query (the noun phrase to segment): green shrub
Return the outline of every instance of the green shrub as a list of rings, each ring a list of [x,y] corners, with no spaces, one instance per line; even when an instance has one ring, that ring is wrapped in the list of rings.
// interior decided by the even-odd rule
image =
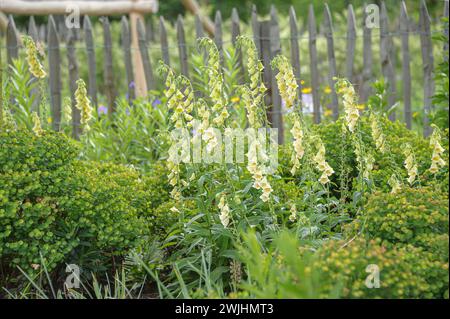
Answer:
[[[398,194],[383,193],[377,192],[370,197],[363,212],[367,232],[371,238],[379,238],[386,244],[409,244],[436,252],[441,252],[439,258],[448,261],[448,231],[449,225],[448,194],[437,191],[427,187],[423,188],[405,188]]]
[[[410,244],[398,248],[381,245],[379,241],[369,241],[359,238],[350,242],[332,241],[321,247],[317,254],[317,260],[311,267],[319,270],[322,280],[322,288],[331,292],[334,288],[333,283],[338,282],[343,283],[342,297],[353,298],[441,298],[448,295],[448,263],[434,260],[434,255]],[[365,282],[369,274],[366,270],[367,265],[377,265],[380,273],[380,288],[368,288]],[[322,297],[328,297],[327,293]]]
[[[4,131],[0,133],[0,251],[1,267],[10,269],[11,274],[17,273],[16,265],[30,273],[37,270],[41,262],[41,256],[49,272],[68,263],[76,263],[84,270],[105,270],[117,255],[121,256],[138,244],[143,234],[148,234],[151,227],[142,216],[149,214],[151,206],[151,199],[145,183],[136,170],[116,165],[80,161],[76,159],[79,150],[75,142],[58,133],[46,132],[40,138],[27,131]]]
[[[246,278],[240,285],[241,290],[231,296],[244,297],[273,298],[435,298],[448,297],[448,264],[444,262],[435,260],[433,254],[422,249],[411,245],[406,245],[399,247],[389,247],[382,245],[380,240],[367,241],[362,236],[349,241],[333,240],[328,241],[315,251],[308,246],[303,244],[294,234],[285,232],[279,235],[268,248],[264,248],[256,234],[252,233],[243,236],[243,243],[238,247],[240,259],[246,272]],[[366,270],[369,265],[377,265],[379,272],[379,288],[367,288],[366,281],[369,275]]]

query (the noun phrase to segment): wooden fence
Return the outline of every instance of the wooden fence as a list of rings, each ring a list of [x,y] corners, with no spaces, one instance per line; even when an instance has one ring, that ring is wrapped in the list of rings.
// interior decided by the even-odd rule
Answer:
[[[363,22],[357,23],[352,5],[348,5],[347,22],[345,76],[351,80],[354,76],[354,65],[356,41],[360,38],[356,33],[358,24],[363,27],[363,60],[362,83],[358,89],[362,104],[366,102],[369,95],[370,84],[373,79],[373,64],[372,41],[379,41],[382,74],[388,84],[388,109],[398,101],[396,85],[396,77],[393,56],[394,52],[393,37],[401,37],[401,54],[404,118],[407,127],[411,128],[412,119],[411,108],[411,70],[409,38],[413,31],[420,36],[423,76],[423,99],[424,111],[427,115],[432,108],[433,82],[433,59],[431,21],[425,1],[421,0],[419,22],[414,24],[408,16],[407,8],[404,2],[400,2],[400,16],[397,31],[390,27],[385,5],[383,1],[380,8],[379,39],[374,39],[370,28]],[[80,35],[77,29],[67,30],[65,35],[61,34],[63,29],[58,30],[54,17],[49,16],[48,26],[37,28],[34,18],[30,16],[28,33],[33,39],[46,41],[48,51],[50,98],[54,129],[58,131],[61,119],[61,59],[60,44],[65,38],[67,49],[67,54],[72,102],[78,76],[78,65],[75,44]],[[269,19],[263,20],[258,19],[256,6],[253,6],[251,20],[253,36],[262,61],[265,67],[263,76],[268,92],[266,102],[269,106],[268,117],[274,127],[283,128],[282,103],[275,80],[275,73],[270,66],[270,60],[282,51],[280,37],[280,30],[277,10],[272,6]],[[339,114],[337,94],[334,90],[333,77],[338,75],[336,64],[332,18],[329,8],[325,3],[324,8],[323,34],[318,34],[314,10],[311,4],[307,16],[307,30],[314,123],[320,123],[321,115],[317,45],[318,36],[326,37],[328,62],[328,73],[326,78],[331,89],[331,106],[333,117],[337,118]],[[115,86],[113,70],[113,56],[110,23],[107,17],[100,19],[103,26],[103,65],[98,65],[95,55],[93,30],[89,16],[84,16],[83,33],[88,62],[88,92],[93,102],[97,106],[98,87],[96,81],[96,68],[102,68],[105,82],[103,95],[107,98],[110,110],[114,110],[114,104],[117,94]],[[165,18],[159,17],[159,35],[152,24],[138,20],[138,46],[145,76],[146,88],[151,89],[156,88],[154,72],[156,61],[151,61],[148,51],[149,43],[159,39],[162,60],[169,65],[176,62],[170,60]],[[289,12],[289,23],[290,29],[289,46],[291,60],[299,87],[298,94],[302,94],[301,73],[302,59],[299,48],[300,33],[295,10],[291,8]],[[125,75],[129,84],[134,82],[132,43],[128,19],[124,16],[121,22],[121,34],[126,70]],[[187,50],[185,27],[181,15],[176,22],[177,43],[181,73],[189,77],[189,56]],[[21,41],[13,17],[9,16],[6,38],[7,62],[11,63],[13,59],[18,57]],[[223,55],[222,14],[217,11],[214,23],[214,41]],[[236,44],[236,38],[240,33],[240,22],[237,9],[233,9],[231,20],[232,45]],[[75,138],[79,133],[79,111],[73,107],[73,125]],[[195,24],[196,38],[204,36],[204,32],[200,17],[196,16]],[[424,134],[429,135],[428,117],[424,116]],[[448,0],[445,0],[443,15],[448,17]],[[130,99],[135,96],[134,88],[130,87],[128,92]],[[280,129],[280,141],[283,141],[283,133]],[[417,25],[416,30],[411,30],[411,25]],[[395,111],[389,117],[395,120]],[[240,61],[241,72],[245,72]]]

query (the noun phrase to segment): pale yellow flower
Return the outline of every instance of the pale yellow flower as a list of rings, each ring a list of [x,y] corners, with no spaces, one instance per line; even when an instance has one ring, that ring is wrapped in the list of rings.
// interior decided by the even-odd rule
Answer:
[[[38,54],[38,50],[35,43],[31,37],[27,35],[23,36],[23,41],[25,46],[26,52],[26,57],[29,67],[29,71],[37,78],[45,78],[47,74],[46,73],[40,61],[39,60]]]
[[[31,115],[33,123],[33,131],[36,136],[41,136],[43,133],[44,132],[41,126],[40,118],[36,112],[33,112]]]

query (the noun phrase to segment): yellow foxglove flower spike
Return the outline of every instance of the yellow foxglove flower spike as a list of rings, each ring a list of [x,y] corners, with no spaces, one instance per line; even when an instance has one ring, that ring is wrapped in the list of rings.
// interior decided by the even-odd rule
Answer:
[[[330,182],[329,178],[334,172],[334,171],[331,167],[326,161],[325,156],[326,152],[325,147],[323,143],[319,137],[318,140],[318,151],[316,155],[314,157],[314,161],[315,161],[317,165],[316,166],[318,170],[322,173],[321,177],[319,178],[319,182],[324,185]]]
[[[220,211],[220,213],[219,218],[223,226],[226,228],[228,227],[230,220],[230,209],[226,200],[225,195],[222,195],[219,202],[218,207]]]
[[[386,138],[382,131],[382,130],[376,115],[372,112],[369,117],[371,128],[372,137],[375,143],[377,151],[378,149],[383,155],[386,151]]]
[[[33,112],[31,116],[32,117],[33,125],[33,131],[36,136],[41,136],[43,133],[44,132],[41,126],[40,118],[36,112]]]
[[[358,108],[357,97],[353,85],[348,81],[344,79],[338,79],[336,83],[336,92],[342,96],[345,114],[345,121],[350,132],[353,133],[355,129],[360,115]]]
[[[42,79],[40,78],[45,78],[47,74],[46,73],[38,57],[39,53],[35,43],[31,37],[27,35],[23,36],[23,41],[25,46],[26,52],[26,57],[29,67],[29,71],[37,78]]]
[[[418,168],[412,148],[410,144],[407,144],[404,149],[404,153],[405,157],[404,166],[406,168],[408,175],[408,179],[407,179],[409,184],[412,185],[418,174]]]
[[[87,94],[86,86],[85,82],[81,79],[76,81],[78,87],[75,93],[76,108],[80,110],[81,116],[80,122],[86,132],[90,129],[89,125],[89,121],[93,118],[93,109]]]
[[[297,93],[298,85],[292,67],[285,56],[279,55],[272,60],[272,67],[278,69],[279,71],[275,77],[276,77],[277,82],[280,94],[282,98],[285,102],[285,104],[288,109],[293,106],[297,97]]]
[[[436,174],[439,170],[440,168],[444,167],[447,163],[443,160],[442,156],[445,150],[444,149],[440,144],[441,138],[439,129],[435,126],[433,126],[434,129],[432,134],[430,138],[430,147],[432,148],[432,152],[431,165],[429,169],[432,174]]]

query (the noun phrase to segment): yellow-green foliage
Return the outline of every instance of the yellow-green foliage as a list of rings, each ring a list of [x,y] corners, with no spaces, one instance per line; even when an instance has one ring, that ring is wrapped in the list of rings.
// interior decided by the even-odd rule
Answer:
[[[102,258],[107,259],[114,255],[122,255],[138,243],[143,234],[148,233],[150,226],[140,216],[150,212],[151,198],[145,183],[141,179],[136,170],[121,166],[80,161],[76,159],[79,150],[76,144],[60,133],[44,132],[41,137],[27,131],[6,130],[0,133],[0,253],[1,267],[17,272],[16,265],[28,272],[38,268],[42,256],[49,271],[72,262],[78,263],[80,267],[91,267],[90,263]]]
[[[416,189],[404,187],[400,193],[396,194],[389,194],[378,192],[372,195],[369,199],[363,211],[363,219],[365,219],[366,229],[369,234],[372,238],[379,238],[387,245],[392,244],[396,245],[403,244],[409,244],[433,251],[437,254],[435,259],[448,260],[448,233],[449,223],[448,194],[437,191],[431,188],[420,188]]]
[[[327,292],[322,297],[326,297],[335,287],[336,282],[340,282],[343,286],[341,296],[352,298],[441,298],[448,295],[448,264],[444,262],[435,260],[433,254],[411,245],[407,245],[400,247],[388,247],[380,245],[379,241],[368,241],[361,238],[354,240],[344,247],[344,241],[331,241],[320,248],[317,254],[317,260],[310,266],[320,272],[322,287]],[[365,267],[372,264],[377,265],[380,272],[380,288],[368,288],[365,282],[368,274]]]

